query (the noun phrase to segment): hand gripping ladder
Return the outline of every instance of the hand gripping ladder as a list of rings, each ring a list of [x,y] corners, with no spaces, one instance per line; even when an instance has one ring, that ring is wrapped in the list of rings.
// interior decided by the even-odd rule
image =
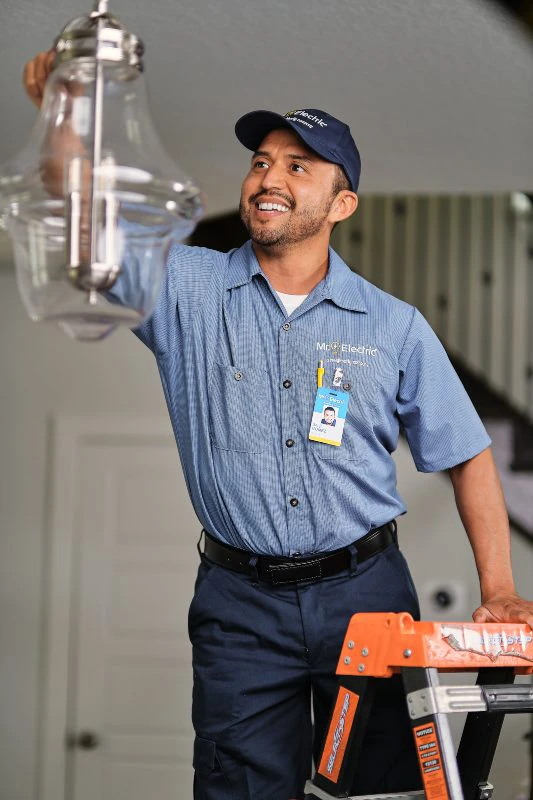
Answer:
[[[524,684],[513,685],[515,674],[533,674],[533,633],[529,626],[521,624],[415,622],[409,613],[361,613],[351,617],[337,668],[339,685],[326,738],[313,780],[306,785],[306,800],[326,800],[333,797],[356,800],[349,792],[353,778],[376,683],[400,672],[402,676],[424,790],[386,795],[359,795],[357,800],[374,800],[418,798],[429,800],[491,800],[493,788],[487,781],[505,713],[533,712],[533,686]],[[473,686],[439,686],[438,671],[478,671],[477,685]],[[447,714],[455,712],[468,712],[457,755],[454,751]]]

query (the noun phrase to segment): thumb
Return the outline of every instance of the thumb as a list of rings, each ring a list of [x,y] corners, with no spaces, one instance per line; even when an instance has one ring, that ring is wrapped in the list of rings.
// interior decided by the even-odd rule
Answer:
[[[477,623],[484,623],[493,622],[497,621],[496,617],[491,613],[489,609],[482,605],[477,609],[476,609],[472,615],[473,621]]]

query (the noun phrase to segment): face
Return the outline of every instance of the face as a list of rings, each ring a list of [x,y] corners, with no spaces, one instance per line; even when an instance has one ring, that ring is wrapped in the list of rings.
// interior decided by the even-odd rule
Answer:
[[[242,185],[240,208],[241,218],[253,242],[267,248],[284,248],[321,234],[329,237],[333,222],[328,219],[334,198],[333,190],[336,174],[336,166],[313,153],[292,130],[282,128],[269,132],[252,158],[251,167]]]
[[[334,420],[335,419],[335,415],[334,411],[330,410],[326,410],[324,413],[324,418],[327,424],[331,424]]]

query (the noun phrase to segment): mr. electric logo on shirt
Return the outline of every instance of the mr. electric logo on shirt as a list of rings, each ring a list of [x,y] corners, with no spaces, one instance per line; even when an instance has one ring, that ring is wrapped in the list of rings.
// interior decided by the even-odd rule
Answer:
[[[359,345],[353,345],[336,341],[331,343],[321,342],[317,342],[317,350],[322,351],[329,352],[333,355],[340,355],[344,353],[349,353],[375,357],[379,351],[375,346]]]

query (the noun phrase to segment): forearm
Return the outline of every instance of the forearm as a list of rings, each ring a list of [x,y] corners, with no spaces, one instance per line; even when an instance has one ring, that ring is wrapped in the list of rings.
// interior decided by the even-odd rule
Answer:
[[[63,198],[65,191],[65,170],[72,159],[79,158],[81,162],[80,178],[83,202],[87,203],[90,191],[91,175],[91,167],[87,153],[78,134],[74,130],[70,120],[65,120],[62,125],[52,130],[44,141],[40,164],[40,172],[43,185],[48,194],[54,197]]]
[[[511,564],[509,523],[502,488],[491,450],[487,449],[472,459],[451,469],[450,475],[454,490],[457,508],[472,547],[480,582],[482,600],[502,594],[515,593]]]
[[[46,135],[43,141],[39,168],[43,187],[50,196],[63,199],[65,191],[65,168],[73,158],[81,158],[82,186],[82,193],[86,202],[90,193],[91,167],[86,149],[79,134],[73,124],[73,112],[76,99],[84,96],[85,91],[83,85],[70,77],[65,81],[58,79],[53,86],[54,96],[53,107],[49,106],[48,111],[51,116],[47,123]],[[27,62],[24,68],[23,82],[28,95],[37,107],[41,109],[46,85],[53,70],[57,52],[53,48],[48,51],[37,54],[31,61]]]

